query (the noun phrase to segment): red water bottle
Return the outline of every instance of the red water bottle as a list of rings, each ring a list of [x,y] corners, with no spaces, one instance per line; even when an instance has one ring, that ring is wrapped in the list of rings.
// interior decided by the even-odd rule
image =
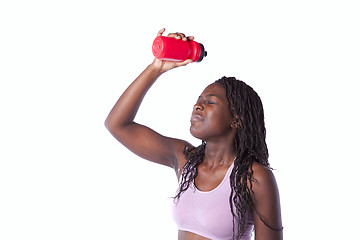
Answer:
[[[184,61],[190,58],[194,62],[202,62],[203,58],[207,56],[207,52],[205,51],[204,46],[200,43],[193,41],[186,41],[179,39],[173,38],[171,37],[159,36],[155,38],[152,46],[152,50],[153,54],[156,58],[164,60],[179,61]]]

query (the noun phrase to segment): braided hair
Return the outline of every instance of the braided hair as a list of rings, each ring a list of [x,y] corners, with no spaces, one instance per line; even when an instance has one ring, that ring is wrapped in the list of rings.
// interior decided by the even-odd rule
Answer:
[[[230,176],[231,193],[229,198],[229,202],[233,218],[233,238],[238,239],[243,235],[248,225],[247,217],[249,213],[256,212],[252,198],[253,193],[252,184],[255,180],[253,176],[252,164],[256,162],[270,169],[268,158],[268,151],[265,139],[266,135],[263,106],[260,98],[256,92],[247,84],[232,77],[223,77],[215,82],[220,84],[224,87],[230,114],[232,118],[237,120],[237,132],[234,139],[236,154],[236,158],[234,161],[234,167]],[[203,141],[201,145],[197,147],[189,148],[184,148],[184,154],[187,161],[183,169],[182,176],[178,191],[175,199],[179,199],[183,192],[187,190],[198,174],[197,168],[204,158],[205,154],[206,143]],[[259,216],[266,226],[271,227],[263,221],[260,215]]]

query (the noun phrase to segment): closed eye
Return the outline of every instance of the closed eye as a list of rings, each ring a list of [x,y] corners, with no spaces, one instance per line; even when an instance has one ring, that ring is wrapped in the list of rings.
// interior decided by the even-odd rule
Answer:
[[[198,105],[200,102],[204,102],[206,104],[217,104],[217,101],[213,98],[219,98],[215,95],[211,94],[212,95],[208,95],[204,98],[201,96],[199,96],[197,103]]]

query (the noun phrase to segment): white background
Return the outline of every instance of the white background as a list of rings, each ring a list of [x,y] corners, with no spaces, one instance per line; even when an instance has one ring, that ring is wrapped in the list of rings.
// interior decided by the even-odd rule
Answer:
[[[224,75],[244,80],[256,90],[263,100],[265,112],[270,160],[280,189],[285,239],[360,239],[357,233],[359,214],[359,120],[360,41],[359,30],[360,16],[357,1],[197,1],[83,1],[79,0],[47,1],[4,1],[0,3],[0,213],[0,240],[23,239],[177,239],[177,229],[170,215],[170,199],[176,191],[177,183],[173,170],[147,162],[137,157],[116,142],[104,127],[104,120],[118,97],[152,60],[151,45],[159,29],[167,27],[166,33],[179,31],[191,35],[205,46],[209,56],[201,62],[177,69],[162,76],[146,96],[136,120],[165,135],[185,139],[196,145],[200,143],[189,134],[189,119],[192,107],[203,88]]]

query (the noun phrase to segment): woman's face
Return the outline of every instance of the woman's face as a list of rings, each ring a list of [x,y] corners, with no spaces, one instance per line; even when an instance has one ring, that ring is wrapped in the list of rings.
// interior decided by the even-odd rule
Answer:
[[[226,99],[224,87],[218,83],[214,83],[205,88],[205,89],[199,97],[197,102],[194,106],[191,118],[191,124],[190,131],[193,136],[199,139],[206,141],[213,140],[218,141],[226,137],[234,137],[234,129],[235,128],[231,127],[232,119],[229,112],[228,104]]]

